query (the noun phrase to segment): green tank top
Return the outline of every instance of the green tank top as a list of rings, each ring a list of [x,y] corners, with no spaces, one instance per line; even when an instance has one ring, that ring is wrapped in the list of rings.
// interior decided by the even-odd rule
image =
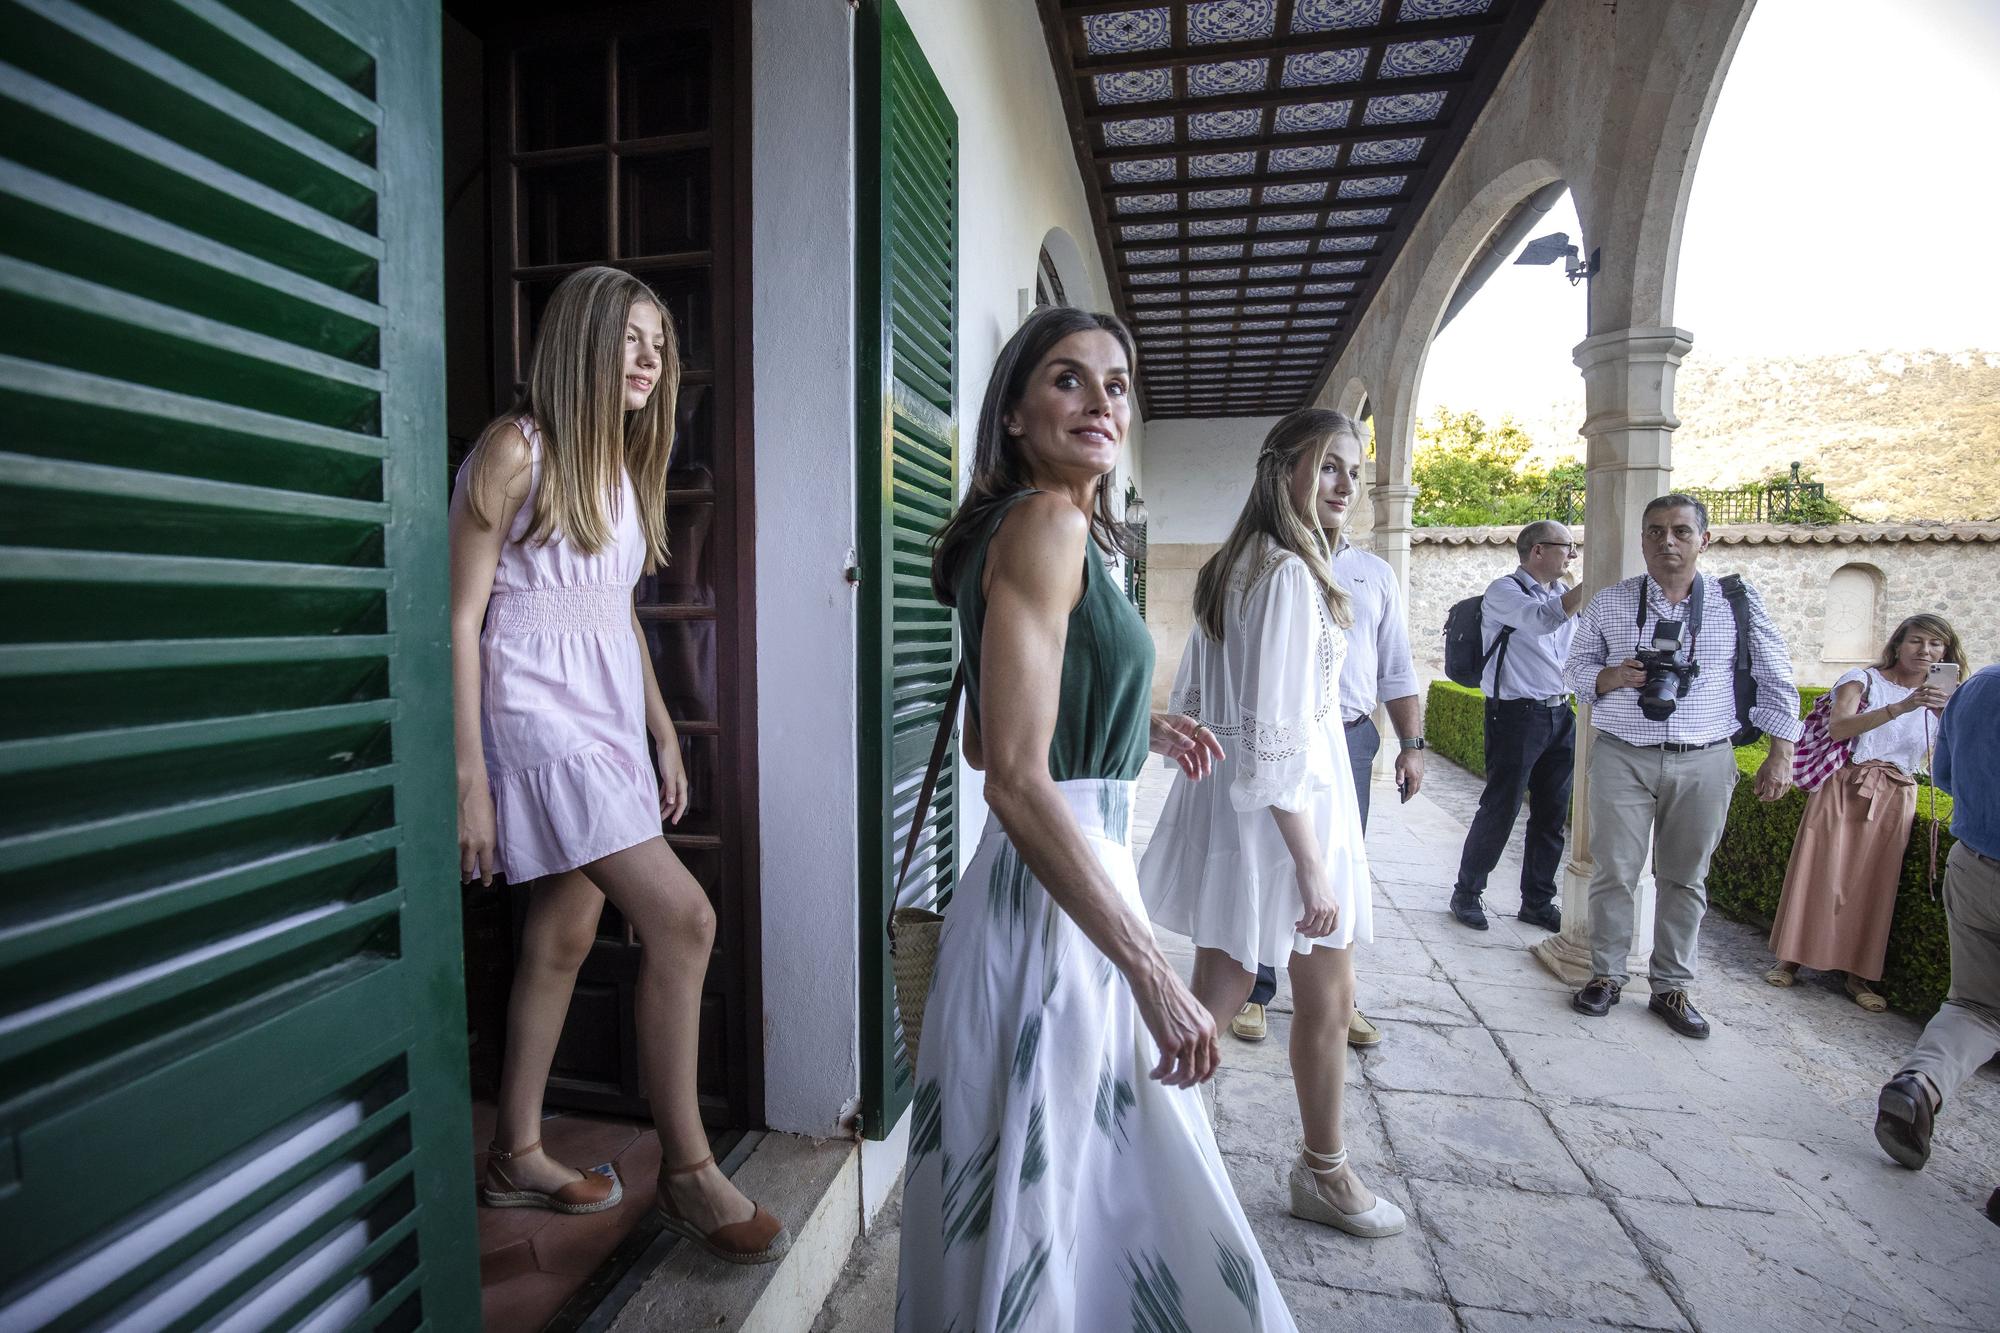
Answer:
[[[1049,768],[1053,780],[1092,779],[1134,780],[1142,770],[1149,748],[1151,680],[1156,651],[1142,619],[1106,570],[1094,543],[1085,547],[1085,592],[1069,616],[1059,693],[1058,715],[1049,750]],[[983,620],[986,607],[983,591],[985,558],[993,536],[1011,507],[1036,491],[1023,489],[998,505],[957,578],[956,602],[965,663],[968,706],[979,717]]]

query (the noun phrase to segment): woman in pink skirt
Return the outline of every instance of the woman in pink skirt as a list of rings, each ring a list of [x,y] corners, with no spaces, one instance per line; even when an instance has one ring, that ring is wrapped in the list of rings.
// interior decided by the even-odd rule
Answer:
[[[587,1213],[615,1206],[623,1195],[618,1180],[554,1162],[539,1145],[542,1097],[575,981],[608,896],[643,944],[635,1013],[642,1066],[663,1152],[658,1205],[664,1224],[732,1262],[769,1262],[790,1243],[783,1225],[738,1192],[712,1161],[696,1103],[697,1017],[716,921],[703,890],[662,839],[662,819],[678,821],[687,808],[688,782],[633,604],[635,581],[666,563],[665,490],[679,372],[676,337],[662,304],[640,280],[602,266],[569,275],[552,294],[537,334],[524,397],[487,428],[459,471],[450,517],[455,734],[462,875],[489,883],[495,872],[531,893],[510,1004],[495,1140],[480,1195],[486,1205]]]
[[[1845,673],[1835,684],[1828,735],[1853,744],[1846,763],[1811,793],[1795,841],[1770,941],[1777,962],[1764,978],[1773,986],[1793,986],[1799,966],[1846,973],[1846,991],[1865,1011],[1882,1012],[1888,1003],[1874,987],[1881,980],[1900,874],[1916,808],[1916,771],[1927,761],[1945,696],[1925,683],[1931,663],[1948,660],[1966,669],[1959,636],[1941,617],[1917,614],[1901,622],[1877,664]]]

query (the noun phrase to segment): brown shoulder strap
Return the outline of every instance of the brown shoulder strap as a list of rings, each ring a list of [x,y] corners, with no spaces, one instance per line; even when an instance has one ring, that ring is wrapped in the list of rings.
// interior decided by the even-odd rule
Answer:
[[[953,676],[943,712],[940,719],[928,768],[919,793],[895,885],[894,897],[899,899],[909,872],[918,840],[921,835],[944,760],[947,754],[965,679],[965,666],[962,657]]]

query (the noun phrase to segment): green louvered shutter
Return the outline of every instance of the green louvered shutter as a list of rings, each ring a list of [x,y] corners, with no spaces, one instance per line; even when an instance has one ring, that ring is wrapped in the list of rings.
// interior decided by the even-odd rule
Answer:
[[[896,875],[956,660],[951,615],[931,595],[929,538],[953,509],[956,494],[957,264],[958,131],[956,114],[893,0],[862,6],[857,53],[859,396],[861,796],[862,1084],[864,1128],[869,1137],[884,1138],[908,1105],[912,1082],[899,1031],[884,933]],[[903,895],[905,906],[948,897],[956,872],[956,748],[940,778]]]
[[[478,1310],[455,846],[446,607],[438,11],[421,0],[16,0],[0,11],[0,760],[0,1328],[473,1328]]]

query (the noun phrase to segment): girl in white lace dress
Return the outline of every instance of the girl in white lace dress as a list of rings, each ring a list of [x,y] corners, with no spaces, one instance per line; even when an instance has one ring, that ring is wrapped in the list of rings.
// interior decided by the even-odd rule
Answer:
[[[1353,945],[1372,941],[1370,890],[1361,824],[1338,703],[1350,599],[1331,574],[1321,524],[1331,519],[1337,465],[1327,446],[1337,434],[1360,435],[1350,417],[1308,408],[1283,418],[1271,429],[1258,456],[1254,485],[1227,543],[1199,572],[1195,600],[1196,621],[1176,677],[1169,709],[1200,720],[1221,739],[1226,755],[1211,778],[1197,785],[1176,777],[1138,874],[1148,913],[1158,925],[1191,937],[1197,948],[1193,991],[1221,1025],[1237,1012],[1250,994],[1257,966],[1289,964],[1294,999],[1290,1050],[1305,1145],[1290,1174],[1291,1213],[1368,1238],[1395,1234],[1405,1223],[1399,1207],[1370,1193],[1349,1167],[1340,1125],[1348,1024],[1354,1000]]]

